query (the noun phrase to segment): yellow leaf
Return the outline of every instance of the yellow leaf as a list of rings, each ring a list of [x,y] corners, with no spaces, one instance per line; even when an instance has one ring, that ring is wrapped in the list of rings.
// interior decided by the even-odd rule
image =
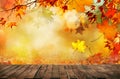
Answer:
[[[93,4],[93,0],[73,0],[71,1],[70,1],[68,5],[68,9],[76,9],[78,11],[84,12],[85,11],[85,7],[84,9],[85,5],[88,6]]]
[[[73,49],[78,50],[80,52],[84,52],[86,47],[85,45],[85,41],[76,40],[78,41],[76,42],[72,42],[72,45]]]
[[[25,14],[25,9],[26,11],[27,6],[20,6],[22,5],[16,7],[16,16],[19,16],[21,19],[21,16]]]

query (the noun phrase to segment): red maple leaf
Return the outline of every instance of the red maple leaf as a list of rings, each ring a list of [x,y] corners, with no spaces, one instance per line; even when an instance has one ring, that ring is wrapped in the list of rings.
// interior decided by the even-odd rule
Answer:
[[[65,5],[61,8],[65,11],[68,10],[68,6]]]
[[[105,14],[106,17],[111,18],[114,16],[117,11],[116,9],[108,9],[108,10]]]

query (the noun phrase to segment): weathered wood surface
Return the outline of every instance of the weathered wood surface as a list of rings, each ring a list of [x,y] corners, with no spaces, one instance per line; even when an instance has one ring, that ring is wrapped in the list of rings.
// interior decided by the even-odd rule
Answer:
[[[0,79],[120,79],[120,65],[115,64],[113,65],[107,64],[109,65],[0,65]]]

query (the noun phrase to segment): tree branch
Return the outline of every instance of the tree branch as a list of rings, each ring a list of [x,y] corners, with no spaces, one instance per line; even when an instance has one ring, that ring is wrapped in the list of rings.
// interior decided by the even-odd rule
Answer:
[[[100,36],[90,42],[94,42],[101,38],[103,35],[100,35]]]
[[[38,2],[37,1],[37,0],[30,2],[26,4],[18,5],[17,5],[12,8],[0,11],[1,12],[10,11],[15,9],[20,6],[27,6],[28,7],[34,3]]]

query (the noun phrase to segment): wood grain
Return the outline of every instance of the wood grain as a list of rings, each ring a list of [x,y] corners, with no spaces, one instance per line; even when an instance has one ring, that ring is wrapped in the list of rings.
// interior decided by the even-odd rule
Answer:
[[[0,65],[0,79],[120,79],[120,65],[116,64],[111,64],[95,65],[51,65],[53,64],[49,65],[44,65],[40,64],[42,65]]]

